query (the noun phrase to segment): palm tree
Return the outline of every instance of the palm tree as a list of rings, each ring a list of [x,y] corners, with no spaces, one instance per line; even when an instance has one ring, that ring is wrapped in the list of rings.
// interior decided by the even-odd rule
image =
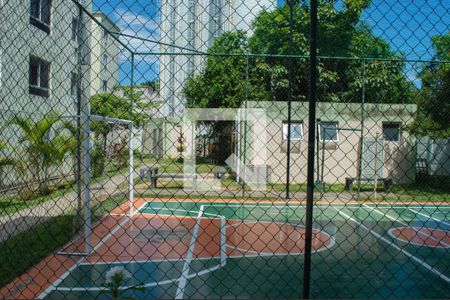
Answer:
[[[2,156],[1,158],[0,156],[0,171],[3,171],[4,168],[8,166],[10,166],[16,168],[19,173],[23,169],[20,167],[22,167],[19,160]],[[7,146],[6,142],[5,142],[2,140],[0,140],[0,153],[2,153],[2,151],[6,150]]]
[[[10,124],[17,126],[21,129],[22,133],[19,139],[19,143],[23,148],[27,161],[29,169],[35,177],[38,183],[39,188],[39,192],[45,195],[50,192],[49,186],[50,168],[61,164],[67,153],[71,151],[74,144],[71,136],[60,133],[64,128],[56,128],[55,124],[59,122],[59,118],[53,118],[48,114],[38,121],[34,121],[28,118],[17,116],[12,119]]]

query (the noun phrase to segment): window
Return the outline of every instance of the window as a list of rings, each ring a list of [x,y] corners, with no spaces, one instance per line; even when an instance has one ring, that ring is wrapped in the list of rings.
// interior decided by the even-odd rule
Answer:
[[[72,28],[71,26],[72,34],[72,38],[71,36],[72,41],[75,41],[76,42],[78,38],[78,20],[77,18],[73,18],[72,23]]]
[[[103,38],[105,42],[108,42],[109,36],[109,32],[107,30],[103,30]]]
[[[107,80],[103,80],[102,83],[102,91],[106,93],[108,89],[108,82]]]
[[[105,71],[107,69],[108,61],[108,56],[105,54],[103,54],[102,61],[103,67]]]
[[[400,139],[400,123],[383,123],[383,137],[385,141],[387,141],[398,142]]]
[[[213,41],[213,37],[214,38],[220,35],[222,31],[222,5],[221,0],[213,0],[211,4],[210,15],[210,44],[212,45]]]
[[[75,96],[77,93],[77,74],[73,72],[71,74],[71,86],[70,90],[71,96]]]
[[[291,131],[290,135],[291,141],[300,140],[304,139],[303,138],[303,123],[301,122],[291,122],[290,131]],[[287,140],[288,138],[288,123],[286,120],[282,125],[283,136],[283,140]]]
[[[339,141],[338,124],[337,122],[322,122],[320,123],[319,124],[319,137],[320,141]]]
[[[51,0],[30,0],[30,23],[40,29],[47,33],[50,33],[51,6]]]
[[[35,95],[46,97],[50,96],[49,95],[49,85],[50,67],[50,63],[44,60],[34,56],[30,56],[29,84],[29,93]]]

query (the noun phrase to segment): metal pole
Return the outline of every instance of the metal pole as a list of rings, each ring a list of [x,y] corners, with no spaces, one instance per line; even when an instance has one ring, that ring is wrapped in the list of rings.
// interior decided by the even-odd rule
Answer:
[[[319,128],[321,120],[317,118],[316,123],[316,148],[317,146],[316,152],[317,176],[318,180],[320,177],[320,157],[319,153],[320,149],[319,144],[320,146],[320,128]]]
[[[88,103],[84,103],[84,110],[82,113],[82,119],[83,141],[83,162],[84,174],[83,178],[84,188],[85,215],[85,229],[86,249],[86,253],[89,254],[92,249],[92,238],[91,215],[90,180],[90,125],[89,110]]]
[[[249,61],[247,56],[246,61],[246,66],[245,75],[246,79],[245,88],[244,112],[245,116],[243,124],[243,131],[244,129],[243,136],[243,159],[242,163],[244,164],[243,173],[242,189],[242,195],[244,198],[245,194],[245,190],[246,168],[246,153],[247,147],[246,149],[247,141],[247,128],[245,120],[248,118],[246,118],[248,102],[249,87],[248,89],[249,71]],[[241,121],[242,119],[242,112],[241,114]]]
[[[293,80],[292,71],[293,73],[293,65],[292,58],[293,57],[289,56],[288,61],[288,82],[289,80],[288,89],[288,118],[287,123],[288,121],[287,144],[287,160],[286,165],[287,163],[286,182],[286,193],[285,198],[290,200],[290,166],[291,162],[290,158],[291,152],[291,105],[293,94],[292,88],[293,88],[292,82]],[[289,54],[292,55],[293,51],[293,12],[294,0],[288,0],[289,8],[289,19],[290,23],[289,38]]]
[[[87,255],[92,252],[92,237],[91,214],[91,190],[90,186],[91,182],[90,173],[90,121],[89,117],[90,113],[89,100],[85,94],[84,90],[82,87],[82,70],[81,65],[83,65],[85,52],[83,51],[85,46],[84,44],[86,36],[84,31],[86,25],[84,22],[83,18],[85,11],[83,5],[78,5],[79,9],[79,15],[80,31],[78,35],[80,39],[79,42],[80,43],[78,57],[80,63],[78,68],[80,73],[79,76],[79,89],[80,93],[78,97],[80,104],[81,127],[82,145],[83,143],[81,154],[83,158],[83,194],[85,210],[84,230],[85,234],[85,251]]]
[[[310,17],[310,53],[309,76],[309,113],[308,152],[307,195],[306,212],[305,235],[305,246],[304,269],[303,299],[307,299],[310,298],[310,285],[311,263],[312,239],[313,204],[314,194],[314,171],[315,139],[316,106],[317,98],[317,20],[317,0],[311,0]]]
[[[322,148],[321,167],[320,177],[321,187],[321,196],[323,195],[324,191],[324,172],[325,154],[325,144],[326,146],[325,139],[325,135],[323,131],[322,134]]]
[[[76,179],[75,177],[77,188],[77,200],[76,223],[75,230],[78,231],[81,227],[82,217],[81,213],[82,201],[82,172],[81,167],[82,161],[81,132],[81,120],[79,116],[81,115],[81,104],[82,82],[81,84],[82,76],[82,59],[81,55],[82,39],[81,30],[82,10],[80,7],[78,11],[77,40],[77,61],[76,96],[77,100],[76,105],[76,113],[78,117],[76,119],[76,138],[77,142],[76,157]]]
[[[133,123],[129,123],[129,164],[129,184],[130,212],[130,216],[133,216],[134,212],[134,160],[133,137]],[[131,77],[130,100],[130,121],[134,120],[133,119],[133,101],[134,83],[135,85],[134,78],[134,59],[135,61],[134,53],[132,53],[131,58]]]
[[[377,187],[378,175],[377,171],[378,167],[378,143],[379,135],[380,134],[376,133],[375,142],[375,152],[374,159],[375,157],[374,165],[375,173],[374,178],[375,176],[374,189],[374,198],[376,198],[377,194]]]
[[[129,188],[130,208],[130,217],[134,215],[134,159],[133,138],[133,128],[134,128],[132,123],[130,123],[129,126],[130,133],[129,146]]]
[[[358,190],[357,197],[359,198],[361,190],[362,165],[363,153],[363,141],[364,137],[365,117],[365,93],[366,71],[366,63],[367,62],[363,61],[363,80],[361,100],[361,134],[359,152],[358,174]]]

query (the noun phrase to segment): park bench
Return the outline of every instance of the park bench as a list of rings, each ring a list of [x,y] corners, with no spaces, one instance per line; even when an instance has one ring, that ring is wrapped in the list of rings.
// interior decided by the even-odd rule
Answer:
[[[346,178],[345,179],[345,187],[347,191],[351,191],[353,188],[353,184],[355,180],[359,180],[362,182],[373,182],[376,180],[372,178],[362,178],[360,179],[352,177],[348,177]],[[393,182],[392,178],[378,178],[377,180],[377,184],[382,184],[386,192],[390,192],[393,184]]]
[[[162,178],[179,179],[192,179],[194,187],[197,183],[197,179],[198,175],[196,174],[189,174],[179,173],[175,174],[171,173],[159,173],[159,166],[152,166],[154,167],[149,167],[141,169],[141,173],[140,176],[142,180],[146,179],[150,182],[150,186],[152,189],[157,188],[157,183],[158,179]],[[219,179],[223,179],[226,171],[224,168],[214,168],[214,176]]]

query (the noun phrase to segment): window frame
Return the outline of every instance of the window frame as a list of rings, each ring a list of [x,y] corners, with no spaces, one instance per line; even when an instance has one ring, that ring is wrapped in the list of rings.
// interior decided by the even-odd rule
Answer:
[[[108,87],[108,80],[102,80],[102,86],[101,88],[103,93],[107,93]]]
[[[103,41],[106,43],[108,43],[109,39],[109,31],[107,29],[103,29]]]
[[[30,0],[30,12],[29,10],[30,18],[30,24],[47,33],[48,34],[50,34],[51,30],[52,16],[52,0],[35,0]],[[43,3],[45,1],[46,3],[46,7],[48,10],[48,22],[44,20],[43,19],[43,13],[44,15],[43,6],[44,8]],[[35,2],[35,5],[33,5],[33,2]]]
[[[290,140],[293,141],[300,141],[304,140],[304,134],[303,121],[301,120],[293,120],[290,122],[291,126],[291,131],[293,130],[292,127],[293,129],[292,125],[299,125],[300,127],[300,138],[293,138],[291,135]],[[289,124],[290,123],[286,120],[284,121],[282,121],[282,139],[283,141],[287,141],[288,139],[287,135],[285,135],[285,126],[288,126]],[[288,133],[288,129],[289,127],[286,128],[286,133]]]
[[[319,142],[323,142],[327,143],[328,142],[338,142],[340,141],[339,134],[339,122],[335,121],[321,121],[318,125]],[[336,132],[336,139],[322,139],[322,124],[331,124],[336,126],[335,130]]]
[[[102,56],[102,60],[103,70],[106,71],[107,69],[108,61],[109,59],[107,54],[105,52]]]
[[[386,142],[399,143],[401,139],[401,130],[402,122],[390,121],[386,121],[382,122],[382,133],[383,141]],[[396,140],[390,140],[386,139],[385,130],[385,126],[388,125],[393,125],[398,126],[398,139]]]
[[[79,29],[78,18],[74,17],[72,18],[71,29],[71,40],[75,42],[79,41],[78,40],[78,31]]]
[[[70,89],[70,93],[72,97],[77,96],[77,86],[78,74],[75,72],[71,72],[70,77],[70,85],[71,83]]]
[[[29,94],[44,97],[49,97],[50,93],[50,83],[51,77],[50,79],[51,69],[51,63],[35,55],[29,55]],[[36,78],[36,82],[33,84],[32,79],[33,72],[32,68],[35,62],[37,65]],[[43,79],[43,72],[47,72],[47,80]],[[46,82],[46,86],[43,86],[43,80],[47,81]],[[46,70],[42,68],[45,66]]]

